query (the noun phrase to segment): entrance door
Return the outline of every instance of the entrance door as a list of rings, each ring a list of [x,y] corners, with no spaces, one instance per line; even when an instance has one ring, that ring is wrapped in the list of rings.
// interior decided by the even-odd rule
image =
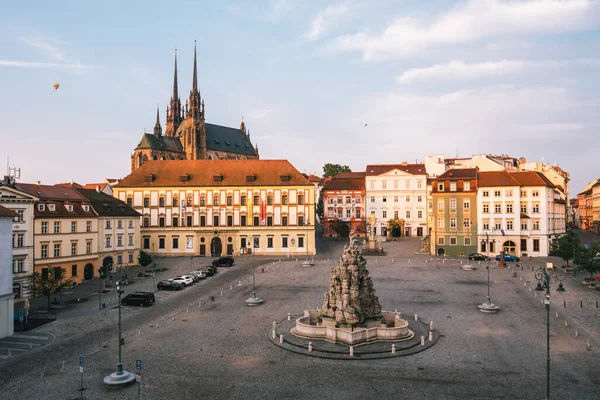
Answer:
[[[341,237],[345,238],[349,237],[350,229],[348,225],[344,223],[342,224],[340,224],[338,228],[338,232]]]
[[[233,246],[233,244],[227,244],[227,255],[233,255],[234,251]]]
[[[516,253],[516,246],[514,242],[509,240],[509,241],[504,242],[503,247],[505,253],[508,254],[515,255]]]
[[[411,235],[411,227],[405,227],[405,235],[406,237],[410,237]]]
[[[422,237],[423,235],[423,228],[421,227],[417,227],[417,237]]]
[[[84,268],[84,280],[89,280],[93,278],[93,265],[91,264],[86,264]]]
[[[200,247],[200,256],[205,256],[206,254],[206,248],[205,244],[201,244]]]
[[[211,256],[214,257],[220,257],[222,252],[222,243],[220,238],[218,237],[214,237],[211,242]]]
[[[442,256],[445,255],[445,251],[444,248],[438,248],[437,254],[438,256]]]

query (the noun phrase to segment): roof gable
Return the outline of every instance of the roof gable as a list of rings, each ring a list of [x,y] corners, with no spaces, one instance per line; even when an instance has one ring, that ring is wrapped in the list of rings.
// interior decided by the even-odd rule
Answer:
[[[26,199],[36,201],[40,198],[29,193],[24,191],[8,185],[4,185],[0,183],[0,197],[13,197],[19,199]]]

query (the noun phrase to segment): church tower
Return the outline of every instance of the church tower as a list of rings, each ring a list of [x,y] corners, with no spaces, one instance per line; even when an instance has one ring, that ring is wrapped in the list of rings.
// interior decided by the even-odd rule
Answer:
[[[161,138],[162,134],[162,128],[160,123],[159,114],[159,108],[157,105],[157,110],[156,123],[154,129],[154,136],[158,138]]]
[[[204,109],[204,104],[201,100],[201,97],[198,89],[197,76],[197,66],[196,43],[194,49],[193,84],[192,90],[190,92],[189,98],[186,104],[184,126],[183,145],[186,155],[186,159],[193,160],[202,160],[207,159],[206,142],[206,131]]]
[[[170,103],[170,106],[167,107],[167,112],[166,127],[165,136],[169,137],[173,137],[182,121],[183,117],[182,115],[183,111],[178,93],[177,63],[177,54],[175,50],[174,84],[173,87],[173,92]]]

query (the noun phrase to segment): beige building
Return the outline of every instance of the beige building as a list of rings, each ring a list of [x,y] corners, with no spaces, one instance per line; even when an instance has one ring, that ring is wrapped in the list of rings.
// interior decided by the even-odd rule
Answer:
[[[310,182],[286,160],[164,160],[145,163],[114,187],[114,196],[130,205],[142,215],[141,240],[143,249],[157,256],[214,256],[247,254],[252,247],[253,252],[260,255],[315,255],[315,218],[314,185]]]
[[[66,278],[78,283],[91,279],[98,274],[98,256],[97,252],[98,238],[97,216],[91,206],[89,201],[71,187],[20,183],[16,186],[21,190],[39,199],[35,206],[34,237],[34,271],[40,273],[44,276],[53,267],[60,267],[66,270]]]
[[[600,183],[600,179],[593,179],[578,195],[578,205],[581,224],[581,229],[588,230],[592,229],[594,219],[593,210],[593,187]]]
[[[25,306],[25,300],[31,296],[30,292],[32,283],[31,279],[33,271],[34,261],[34,207],[38,197],[25,192],[17,188],[13,178],[6,178],[0,185],[0,205],[13,211],[18,215],[13,219],[12,248],[12,269],[13,279],[12,290],[15,297],[15,310],[22,311]]]

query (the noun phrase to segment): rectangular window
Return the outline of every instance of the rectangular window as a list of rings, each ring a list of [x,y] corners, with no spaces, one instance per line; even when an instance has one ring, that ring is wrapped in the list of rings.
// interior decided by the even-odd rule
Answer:
[[[232,225],[233,227],[233,215],[227,215],[227,226],[231,227]]]
[[[406,189],[410,189],[410,180],[405,180],[405,187]]]
[[[232,206],[233,204],[233,196],[229,195],[228,195],[226,199],[226,202],[227,206]]]
[[[200,225],[201,227],[205,227],[206,225],[206,217],[205,215],[201,215],[200,218]]]
[[[177,196],[173,196],[172,201],[172,207],[179,207],[179,203],[178,198]]]
[[[129,234],[128,237],[128,246],[134,246],[134,236],[133,234]]]
[[[539,197],[539,192],[538,190],[534,190],[533,192],[532,190],[532,197]],[[538,242],[539,244],[539,239]]]
[[[304,204],[304,195],[302,194],[298,194],[297,203],[297,204],[302,205]],[[346,198],[348,204],[349,203],[351,202],[350,197],[349,197]]]
[[[165,205],[165,199],[162,195],[159,199],[159,207],[164,207]]]
[[[217,215],[213,215],[213,226],[219,226],[219,216]]]
[[[464,245],[466,246],[470,246],[471,244],[471,238],[469,237],[464,237]]]
[[[370,199],[373,204],[375,201],[375,197],[373,196],[371,196]]]
[[[540,251],[540,243],[539,239],[533,239],[533,251],[538,252]]]
[[[77,275],[77,265],[72,265],[71,270],[71,275],[72,277],[76,277]]]
[[[173,217],[172,218],[172,227],[178,227],[179,223],[179,217],[175,216]]]
[[[533,204],[532,211],[532,213],[539,213],[539,204]]]
[[[186,206],[188,207],[192,207],[193,205],[193,195],[189,194],[191,195],[187,195],[186,202]],[[213,193],[213,199],[216,196],[218,199],[218,192],[214,192],[216,193]]]
[[[444,200],[439,200],[438,203],[438,209],[444,209]]]
[[[513,230],[513,220],[507,220],[506,226],[507,224],[507,230]]]
[[[428,202],[428,209],[431,210],[433,209],[433,202]]]
[[[532,229],[535,230],[539,230],[540,228],[540,224],[539,220],[534,220],[533,222]]]
[[[172,240],[172,248],[175,249],[179,249],[179,238],[177,237],[173,237]]]
[[[117,223],[117,229],[123,229],[123,222],[122,220],[118,220]]]
[[[521,223],[521,229],[523,230],[527,230],[528,228],[528,224],[526,220],[522,220]]]
[[[513,205],[514,204],[510,203],[506,205],[506,213],[513,213]]]
[[[418,212],[417,210],[417,217],[418,219],[422,219],[423,217],[423,213],[420,209]]]
[[[450,199],[449,201],[449,205],[451,210],[456,210],[456,206],[457,202],[456,199]]]
[[[42,222],[41,223],[41,233],[44,234],[48,233],[48,222],[44,221]]]
[[[76,233],[77,231],[77,223],[76,221],[72,221],[71,224],[71,233]]]
[[[200,196],[200,204],[198,204],[202,207],[205,207],[206,205],[206,198],[204,194]]]
[[[105,225],[105,229],[111,229],[111,221],[109,220],[107,220]]]
[[[165,217],[159,217],[159,227],[165,227]]]
[[[300,236],[299,238],[298,236],[298,247],[300,248],[304,248],[304,237]]]
[[[71,254],[72,256],[76,256],[77,254],[77,244],[76,242],[72,242],[71,245]]]
[[[419,180],[417,182],[417,188],[422,188],[422,182],[423,181]]]
[[[106,248],[110,248],[111,246],[111,236],[106,236],[105,239],[105,246]]]
[[[513,191],[511,190],[506,190],[506,197],[512,197],[513,195]]]
[[[288,226],[288,217],[286,216],[282,216],[282,226]]]
[[[405,213],[406,218],[411,218],[411,214],[410,210],[407,210]]]
[[[287,194],[282,194],[281,199],[281,204],[283,205],[287,205],[288,203],[288,198]],[[341,204],[341,201],[340,202]]]
[[[117,235],[117,247],[122,247],[123,245],[123,236],[121,235]]]
[[[241,218],[241,226],[246,226],[247,222],[247,218],[246,215],[242,215]]]
[[[444,237],[439,237],[438,240],[438,245],[444,245],[445,243]]]
[[[494,192],[494,196],[496,197],[500,197],[501,195],[501,191],[497,190],[495,191]]]
[[[342,216],[343,210],[342,208],[338,208],[338,218],[340,218],[341,220]]]
[[[145,197],[143,200],[143,207],[149,207],[150,205],[150,199],[149,197]]]
[[[361,204],[361,198],[360,196],[356,196],[355,201],[356,199],[356,204]]]
[[[92,228],[92,222],[90,221],[86,221],[86,232],[91,232]]]
[[[467,229],[469,229],[471,225],[470,222],[470,218],[464,218],[463,221],[463,227]]]
[[[160,237],[159,240],[159,249],[165,249],[165,244],[166,242],[164,237]]]
[[[521,213],[527,213],[527,208],[528,208],[526,203],[521,203],[520,208]]]
[[[240,198],[240,204],[243,206],[247,205],[246,204],[247,199],[246,195],[241,195]]]
[[[150,226],[150,218],[148,217],[144,217],[143,220],[143,227],[145,227],[146,228]]]
[[[298,224],[299,226],[303,226],[304,224],[304,216],[298,216]]]
[[[394,219],[398,219],[399,217],[399,213],[398,211],[394,211]]]
[[[60,233],[60,222],[54,222],[54,233]]]
[[[282,248],[287,248],[288,246],[288,238],[286,237],[282,237]]]
[[[470,191],[470,181],[463,181],[463,191]],[[466,241],[466,238],[465,239]],[[470,241],[470,238],[469,239]]]
[[[457,225],[457,219],[455,217],[451,217],[450,220],[450,229],[456,229]]]
[[[443,217],[439,217],[438,220],[438,228],[439,228],[443,229],[444,227],[444,219]]]
[[[254,216],[253,219],[253,226],[259,226],[260,224],[260,217],[256,216]]]
[[[457,189],[457,183],[455,181],[451,181],[450,184],[450,191],[456,191]]]
[[[496,230],[500,230],[502,229],[502,225],[501,221],[495,221],[495,228]]]
[[[18,248],[24,247],[24,234],[20,233],[18,234],[17,235],[17,242],[16,244]]]
[[[483,230],[485,231],[489,230],[490,226],[489,224],[489,220],[483,220]]]
[[[267,226],[273,226],[273,216],[267,216]],[[300,226],[300,218],[301,218],[303,217],[299,217],[299,221],[298,223]]]
[[[143,248],[145,249],[149,249],[150,247],[150,237],[144,237],[143,240]]]
[[[494,207],[494,213],[498,214],[501,213],[501,204],[495,204]]]
[[[129,263],[133,263],[133,253],[129,253],[128,256],[128,261]]]
[[[382,189],[386,189],[387,187],[387,181],[383,180],[385,181],[382,181]]]
[[[193,224],[193,217],[192,215],[188,215],[187,217],[186,215],[186,226],[191,227]]]
[[[216,193],[214,193],[213,196],[213,206],[219,206],[220,202],[219,204],[219,195]]]
[[[417,197],[417,202],[422,202],[422,196],[420,195],[418,196]]]
[[[468,200],[464,200],[463,203],[463,209],[468,210],[470,209],[470,201]]]
[[[41,258],[48,258],[48,245],[46,244],[42,244],[41,247]]]
[[[254,195],[256,196],[253,196],[253,205],[257,206],[260,205],[260,197],[258,195]]]
[[[527,251],[527,239],[521,239],[520,242],[521,252]]]
[[[355,218],[360,219],[361,217],[361,213],[360,209],[356,209],[355,212]]]
[[[525,190],[521,190],[520,192],[520,196],[523,197],[527,197],[527,191]]]
[[[408,204],[411,200],[410,196],[406,196],[405,199],[405,200]]]
[[[387,202],[387,196],[382,196],[382,202]]]
[[[483,253],[487,252],[486,251],[486,243],[485,241],[481,241],[481,250],[479,250]]]
[[[267,237],[267,248],[273,248],[273,237]]]
[[[86,243],[86,254],[91,254],[91,251],[92,243],[93,242],[89,241],[87,242]]]
[[[450,240],[450,245],[456,245],[457,243],[457,238],[455,237],[451,237]]]
[[[60,257],[61,253],[60,252],[60,247],[61,247],[60,243],[55,243],[54,246],[54,257]]]
[[[387,212],[388,211],[384,210],[382,212],[382,216],[385,220],[387,217]]]
[[[398,201],[398,196],[394,196],[393,199],[396,204]]]
[[[483,191],[482,194],[483,197],[489,197],[489,191]]]

